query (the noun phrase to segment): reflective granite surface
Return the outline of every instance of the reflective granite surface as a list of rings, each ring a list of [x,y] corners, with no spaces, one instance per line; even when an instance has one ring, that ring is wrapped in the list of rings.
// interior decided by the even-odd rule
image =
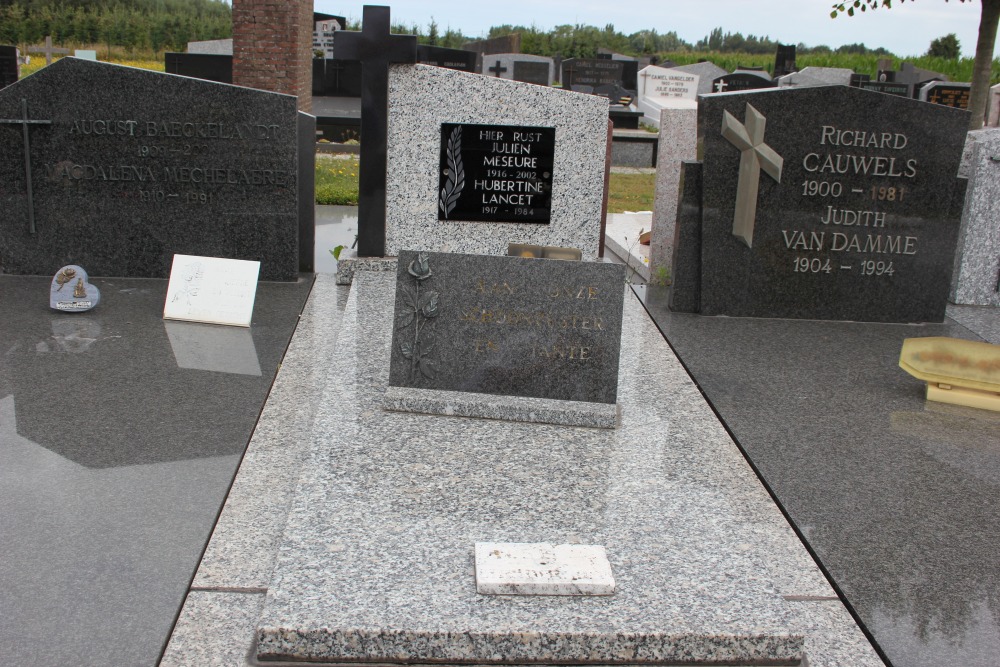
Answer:
[[[996,500],[1000,485],[1000,414],[925,402],[923,385],[896,365],[904,337],[950,336],[980,341],[979,333],[996,343],[1000,310],[949,307],[949,320],[935,325],[898,325],[710,317],[668,312],[665,290],[649,289],[645,304],[674,349],[867,628],[896,667],[997,665],[1000,651],[1000,572],[995,564],[1000,547],[1000,522]]]
[[[0,277],[0,537],[0,663],[15,665],[153,665],[160,656],[311,286],[311,275],[294,283],[260,283],[251,329],[163,321],[161,317],[166,280],[94,278],[103,298],[97,309],[83,314],[62,314],[48,309],[49,277]]]

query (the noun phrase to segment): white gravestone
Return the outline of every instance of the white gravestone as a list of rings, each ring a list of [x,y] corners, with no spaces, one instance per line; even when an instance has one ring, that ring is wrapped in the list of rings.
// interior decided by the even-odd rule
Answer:
[[[590,545],[535,543],[503,543],[481,542],[475,544],[477,592],[481,594],[502,595],[610,595],[614,593],[615,583],[604,546]]]
[[[656,66],[649,66],[638,72],[638,109],[644,113],[644,120],[655,126],[659,127],[661,110],[668,108],[697,108],[697,97],[700,77],[694,74]]]

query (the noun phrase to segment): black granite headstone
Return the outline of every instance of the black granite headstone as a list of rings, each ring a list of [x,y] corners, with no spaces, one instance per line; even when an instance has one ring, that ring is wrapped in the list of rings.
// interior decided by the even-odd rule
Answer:
[[[296,280],[299,266],[299,233],[296,101],[294,97],[80,59],[66,58],[0,92],[0,238],[0,273],[46,275],[67,264],[83,264],[93,276],[167,277],[174,253],[260,260],[262,280]]]
[[[18,81],[19,75],[18,51],[15,46],[0,45],[0,89],[4,88]]]
[[[360,62],[356,60],[336,59],[326,58],[313,60],[313,76],[312,91],[314,96],[323,97],[361,97],[362,66]]]
[[[731,92],[751,90],[776,87],[776,83],[763,77],[752,74],[738,72],[721,76],[713,80],[712,85],[712,92]]]
[[[168,52],[164,54],[165,73],[185,76],[223,83],[232,83],[233,55],[215,54],[181,53]]]
[[[550,70],[550,65],[545,62],[519,61],[515,60],[513,64],[513,80],[545,86],[550,86],[549,76]]]
[[[775,63],[772,78],[776,78],[796,71],[796,45],[792,44],[790,45],[778,44],[776,50]]]
[[[858,87],[867,90],[905,97],[912,97],[912,88],[909,84],[875,81],[866,81],[860,83]]]
[[[933,82],[922,89],[920,93],[921,98],[931,103],[961,109],[968,110],[971,88],[971,84],[964,83]]]
[[[417,45],[417,63],[468,72],[476,72],[477,53],[471,51],[426,45]]]
[[[625,266],[617,264],[495,256],[401,251],[399,257],[389,381],[390,386],[605,403],[616,403],[625,274]]]
[[[605,85],[625,85],[623,80],[624,70],[624,61],[594,58],[594,59],[572,58],[561,61],[563,88],[570,89],[574,86],[588,86],[595,88]],[[636,89],[633,83],[632,90]]]
[[[827,86],[702,97],[699,106],[699,135],[703,157],[700,313],[714,315],[900,322],[942,321],[948,295],[965,181],[956,177],[968,122],[967,112],[844,86]]]
[[[441,125],[441,139],[438,219],[443,220],[538,223],[550,223],[555,139],[555,128],[497,125],[456,124],[446,123]]]

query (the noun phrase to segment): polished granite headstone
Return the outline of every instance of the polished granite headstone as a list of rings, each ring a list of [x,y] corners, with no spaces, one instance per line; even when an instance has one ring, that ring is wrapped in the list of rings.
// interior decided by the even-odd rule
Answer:
[[[0,273],[48,275],[69,262],[83,264],[94,276],[167,277],[174,253],[261,261],[263,280],[295,280],[299,270],[298,242],[297,111],[293,97],[109,64],[66,58],[0,92],[0,235]]]
[[[562,61],[561,68],[562,84],[564,88],[569,89],[575,86],[589,86],[593,88],[608,85],[623,85],[624,69],[624,61],[605,59],[571,58]]]
[[[18,50],[15,46],[0,45],[0,89],[4,88],[18,81],[20,69],[18,59]]]
[[[859,83],[859,88],[867,90],[905,97],[912,97],[912,88],[909,84],[891,82],[875,81],[864,81]]]
[[[624,266],[606,263],[402,251],[399,259],[389,386],[613,404],[617,396],[624,272]]]
[[[475,72],[476,68],[477,56],[475,52],[458,49],[419,44],[417,46],[416,59],[417,63],[468,72]]]
[[[942,321],[947,300],[965,181],[956,177],[968,123],[967,112],[844,86],[826,86],[704,96],[699,103],[699,135],[704,147],[701,236],[700,314],[715,315],[901,322]]]

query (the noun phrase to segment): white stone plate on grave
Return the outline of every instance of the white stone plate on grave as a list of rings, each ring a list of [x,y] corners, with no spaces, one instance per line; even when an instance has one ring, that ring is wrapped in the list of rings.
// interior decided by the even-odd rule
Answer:
[[[612,595],[615,590],[615,583],[605,548],[599,545],[476,542],[475,548],[477,593],[499,595],[574,595],[587,596]]]
[[[173,261],[164,307],[163,318],[225,325],[250,327],[260,266],[260,262],[220,258],[192,256],[176,254]]]

